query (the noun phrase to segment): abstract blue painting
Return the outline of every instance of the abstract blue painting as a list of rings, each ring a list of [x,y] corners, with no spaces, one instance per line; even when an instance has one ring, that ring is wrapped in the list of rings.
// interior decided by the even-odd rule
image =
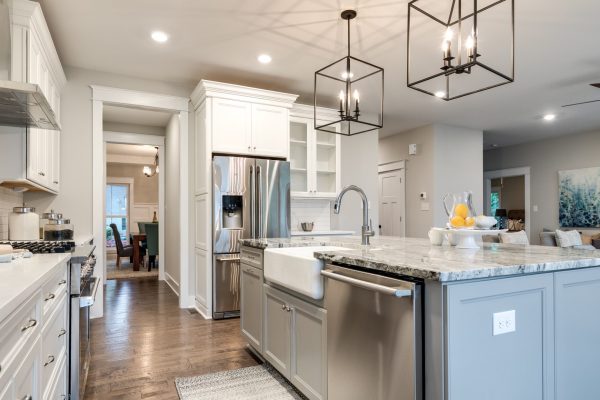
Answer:
[[[600,168],[586,168],[574,170],[559,171],[559,223],[561,227],[600,228]]]

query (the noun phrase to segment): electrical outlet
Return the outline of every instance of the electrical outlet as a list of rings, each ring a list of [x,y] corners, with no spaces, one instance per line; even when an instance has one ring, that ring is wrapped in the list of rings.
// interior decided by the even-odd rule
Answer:
[[[495,336],[512,332],[516,331],[516,310],[511,310],[509,311],[501,312],[493,314],[493,335]]]

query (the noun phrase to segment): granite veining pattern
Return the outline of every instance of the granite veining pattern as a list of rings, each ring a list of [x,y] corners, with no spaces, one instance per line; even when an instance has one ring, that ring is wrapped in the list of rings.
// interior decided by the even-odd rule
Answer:
[[[375,237],[371,239],[371,246],[360,246],[360,237],[300,237],[287,239],[244,239],[241,243],[247,246],[262,249],[269,247],[328,246],[336,246],[350,248],[350,250],[316,252],[315,257],[321,260],[417,278],[446,282],[557,271],[600,266],[600,250],[579,250],[554,247],[483,243],[481,248],[476,250],[457,249],[448,245],[440,246],[432,246],[427,239]]]

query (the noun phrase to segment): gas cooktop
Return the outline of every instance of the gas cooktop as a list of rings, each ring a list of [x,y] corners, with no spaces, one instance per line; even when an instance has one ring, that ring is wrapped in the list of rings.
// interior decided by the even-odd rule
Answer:
[[[15,249],[24,249],[29,251],[34,254],[51,253],[62,253],[71,252],[75,247],[75,241],[6,241],[4,242],[0,242],[0,244],[4,244],[11,245]]]

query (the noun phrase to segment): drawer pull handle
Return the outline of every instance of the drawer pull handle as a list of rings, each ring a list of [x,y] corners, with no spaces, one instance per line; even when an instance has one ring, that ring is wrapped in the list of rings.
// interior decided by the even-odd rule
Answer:
[[[20,400],[31,400],[33,399],[31,395],[27,395],[21,398],[23,399]]]
[[[37,325],[37,321],[34,319],[30,319],[28,323],[25,325],[21,327],[21,331],[23,332],[31,328],[36,326]]]
[[[67,331],[66,332],[66,328],[65,330],[64,328],[60,330],[59,333],[58,337],[60,338],[61,337],[65,335]]]
[[[44,300],[45,301],[47,301],[51,300],[55,298],[55,294],[54,293],[50,293]]]
[[[37,173],[41,176],[45,176],[45,173],[41,172],[39,172]]]
[[[48,357],[48,362],[47,360],[44,364],[44,368],[45,367],[54,362],[55,361],[55,357],[51,355],[49,356]]]
[[[63,279],[59,281],[58,284],[60,286],[66,284],[66,280],[64,279]]]

